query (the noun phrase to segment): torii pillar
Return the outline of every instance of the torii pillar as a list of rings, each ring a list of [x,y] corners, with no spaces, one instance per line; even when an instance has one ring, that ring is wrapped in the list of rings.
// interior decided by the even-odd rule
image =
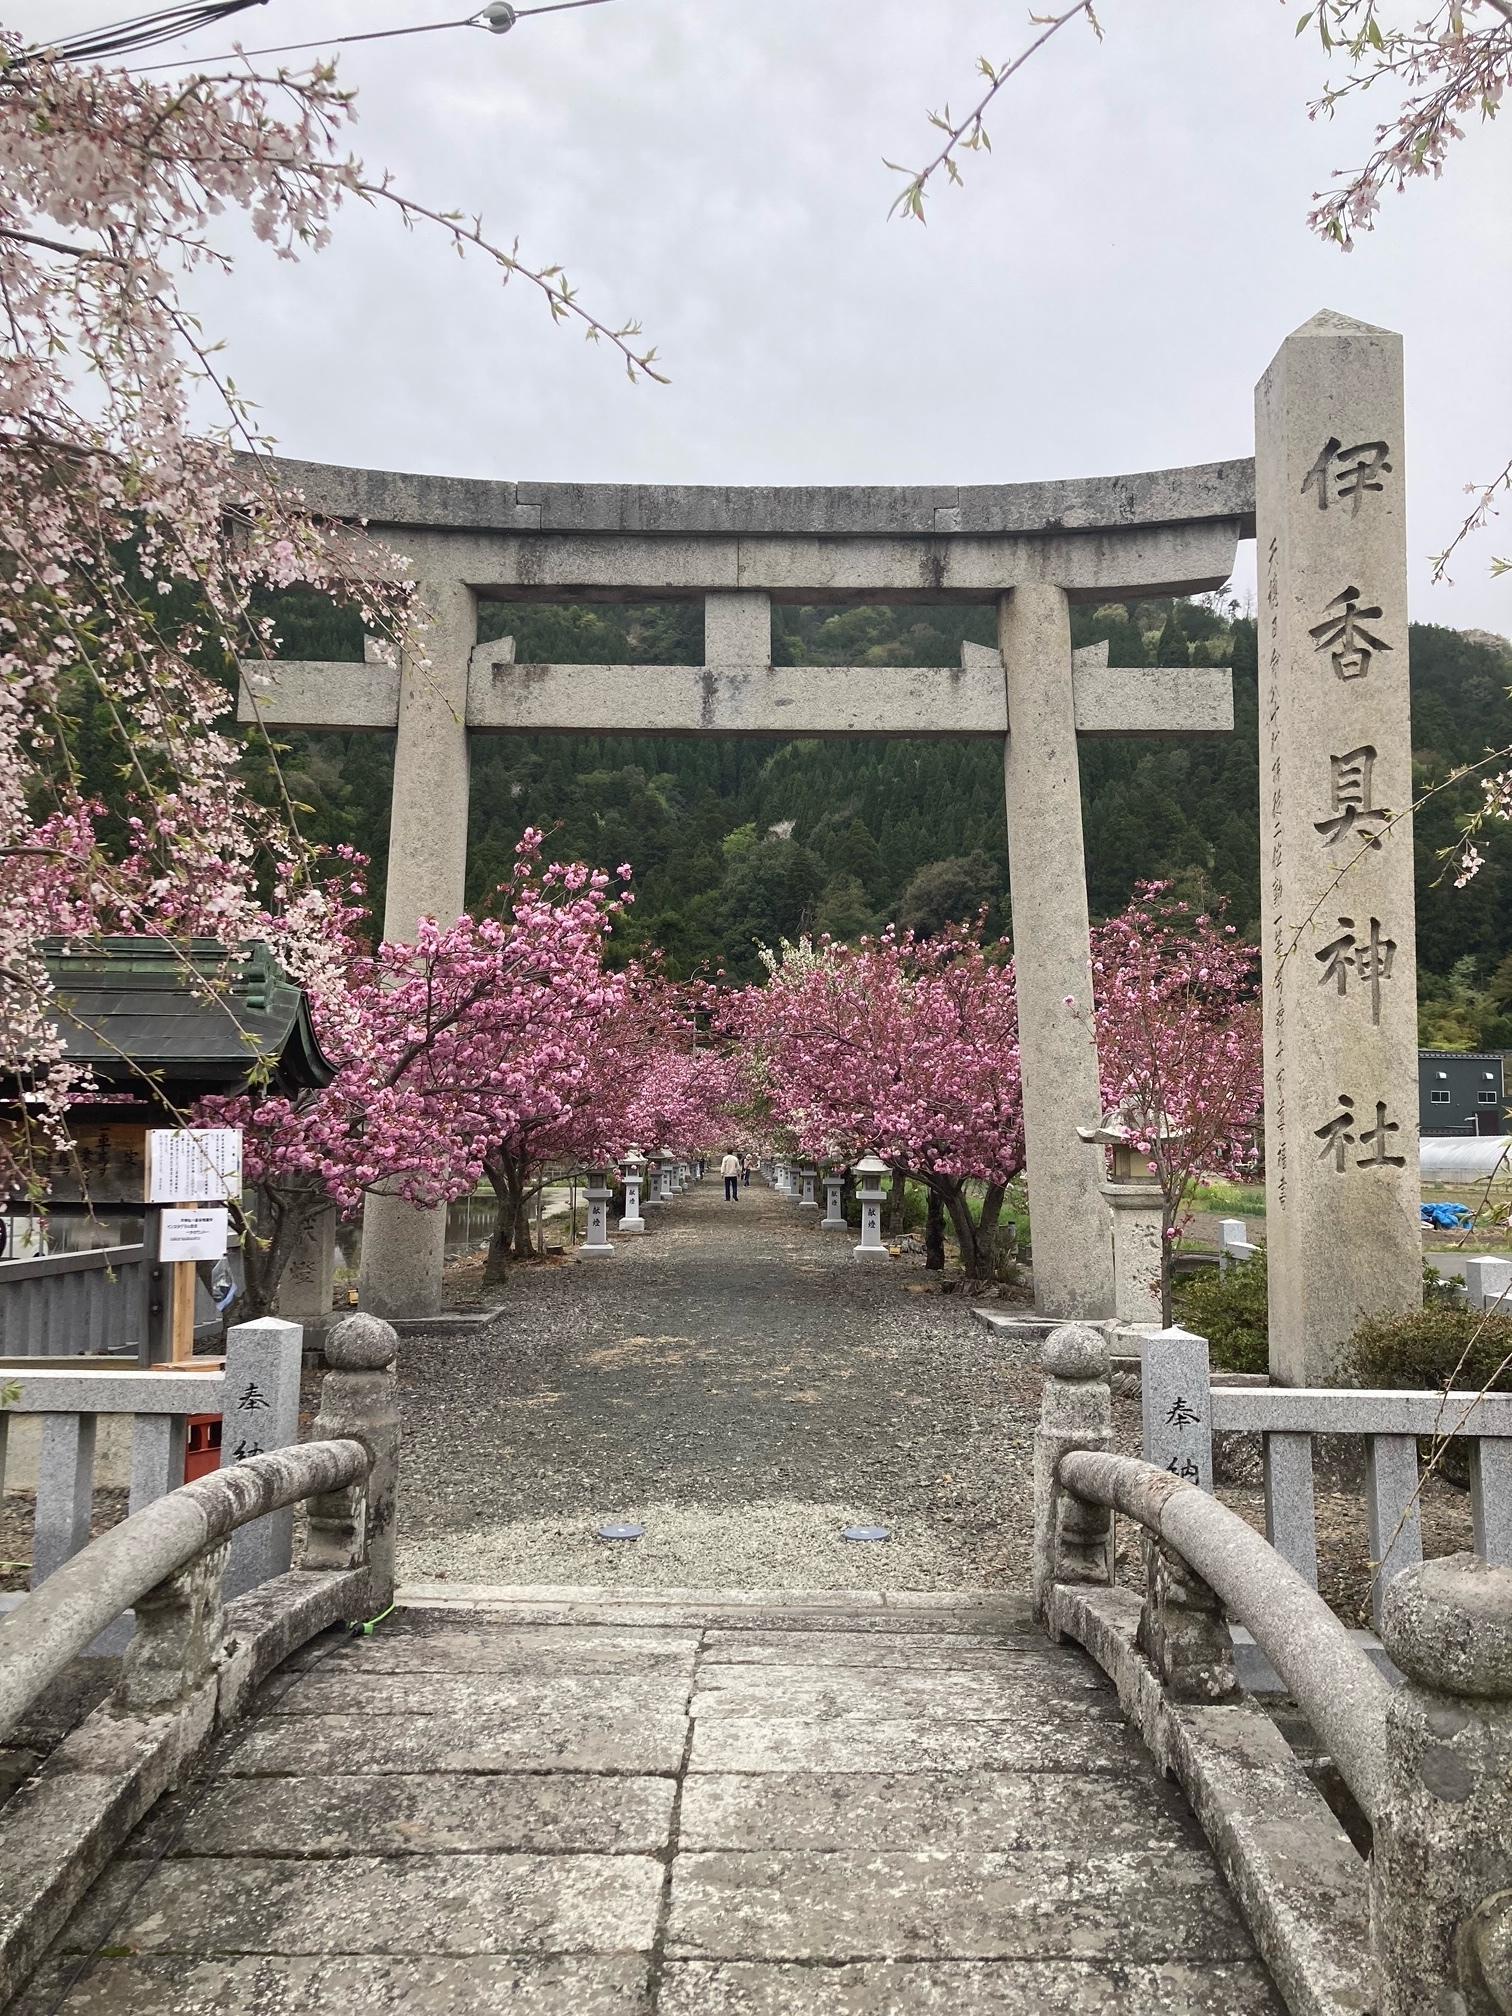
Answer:
[[[1009,724],[1004,763],[1026,1161],[1030,1191],[1034,1293],[1037,1314],[1086,1321],[1115,1315],[1112,1222],[1100,1188],[1105,1174],[1102,1149],[1086,1146],[1077,1130],[1098,1128],[1103,1106],[1091,1016],[1090,934],[1068,596],[1061,587],[1037,584],[1017,588],[999,602],[999,635]]]

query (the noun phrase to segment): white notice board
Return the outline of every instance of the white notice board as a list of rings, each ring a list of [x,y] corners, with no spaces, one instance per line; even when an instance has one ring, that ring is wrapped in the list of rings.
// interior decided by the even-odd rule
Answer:
[[[228,1214],[225,1206],[166,1208],[160,1213],[158,1259],[164,1262],[211,1260],[225,1257],[228,1245]]]
[[[201,1129],[149,1129],[147,1136],[148,1148],[147,1203],[224,1202],[239,1195],[242,1185],[242,1133],[239,1128]]]

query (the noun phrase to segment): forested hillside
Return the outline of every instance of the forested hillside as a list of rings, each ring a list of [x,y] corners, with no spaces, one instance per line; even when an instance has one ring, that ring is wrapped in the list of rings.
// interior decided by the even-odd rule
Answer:
[[[473,742],[469,898],[476,901],[502,876],[521,827],[532,822],[553,831],[552,851],[605,865],[633,862],[638,893],[632,936],[660,943],[679,972],[705,965],[745,977],[755,970],[755,945],[808,928],[852,936],[892,919],[927,930],[988,903],[994,923],[1011,930],[999,751],[988,742],[492,736]],[[1074,611],[1074,642],[1108,639],[1113,664],[1231,663],[1235,677],[1236,733],[1208,740],[1083,742],[1082,768],[1090,895],[1095,914],[1116,911],[1139,878],[1165,877],[1201,900],[1224,894],[1241,929],[1255,931],[1258,903],[1255,626],[1207,602],[1149,602]],[[1434,795],[1417,817],[1418,887],[1424,1041],[1445,1046],[1512,1045],[1512,833],[1494,832],[1480,876],[1456,892],[1440,858],[1478,792],[1469,780]],[[1411,629],[1416,783],[1420,794],[1460,765],[1512,743],[1512,646],[1434,626]],[[991,643],[994,617],[984,608],[777,609],[774,650],[785,664],[860,665],[956,665],[962,639]],[[481,611],[484,636],[514,632],[519,659],[530,661],[700,663],[703,652],[698,605],[568,608],[490,604]],[[291,736],[285,769],[317,838],[352,842],[374,857],[376,888],[383,878],[392,738],[385,735]],[[356,620],[291,597],[279,612],[283,652],[290,657],[360,658]]]

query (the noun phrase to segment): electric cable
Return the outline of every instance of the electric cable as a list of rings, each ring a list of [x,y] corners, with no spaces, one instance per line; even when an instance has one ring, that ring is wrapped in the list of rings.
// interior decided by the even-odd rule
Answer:
[[[507,32],[519,19],[606,4],[610,0],[548,0],[548,4],[517,8],[497,0],[493,4],[467,17],[385,30],[361,32],[312,40],[296,44],[276,45],[226,52],[213,58],[184,58],[174,62],[130,66],[137,75],[184,67],[185,62],[219,63],[270,55],[282,55],[472,26],[496,33]]]

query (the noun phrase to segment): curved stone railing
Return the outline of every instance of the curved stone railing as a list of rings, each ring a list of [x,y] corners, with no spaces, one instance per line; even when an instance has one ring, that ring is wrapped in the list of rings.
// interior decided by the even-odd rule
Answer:
[[[1378,2016],[1420,2016],[1429,2009],[1479,2016],[1512,2011],[1512,1572],[1467,1553],[1406,1567],[1386,1584],[1380,1636],[1404,1683],[1394,1689],[1364,1655],[1308,1582],[1236,1513],[1191,1482],[1113,1450],[1107,1346],[1099,1332],[1068,1324],[1047,1339],[1041,1425],[1036,1435],[1033,1582],[1036,1615],[1053,1638],[1075,1638],[1103,1667],[1156,1759],[1182,1783],[1289,2009],[1324,2016],[1369,2008]],[[1363,1861],[1269,1718],[1236,1684],[1228,1618],[1248,1629],[1281,1676],[1369,1822],[1370,1853]],[[1144,1592],[1115,1587],[1115,1514],[1136,1522],[1144,1540]]]
[[[1085,1451],[1065,1454],[1057,1469],[1062,1486],[1080,1501],[1125,1515],[1174,1554],[1220,1600],[1223,1610],[1252,1633],[1325,1746],[1367,1818],[1375,1820],[1380,1795],[1386,1716],[1392,1690],[1316,1591],[1241,1517],[1200,1488],[1137,1458]],[[1152,1619],[1146,1628],[1146,1648],[1158,1666],[1176,1664],[1161,1639],[1169,1639],[1174,1625]],[[1222,1661],[1228,1647],[1220,1641],[1212,1646],[1213,1661]],[[1190,1683],[1192,1629],[1189,1623],[1186,1664]]]
[[[251,1521],[295,1504],[366,1483],[372,1460],[361,1442],[341,1440],[299,1444],[258,1456],[175,1489],[92,1541],[22,1602],[0,1628],[0,1742],[71,1661],[83,1653],[112,1622],[213,1554],[219,1555],[231,1533]],[[156,1607],[148,1603],[127,1656],[128,1673],[142,1664],[144,1646],[155,1637]]]
[[[394,1520],[399,1438],[393,1367],[398,1341],[388,1324],[357,1314],[336,1325],[325,1342],[326,1374],[312,1440],[258,1455],[168,1492],[93,1541],[56,1570],[0,1625],[0,1741],[62,1672],[128,1609],[135,1623],[113,1694],[72,1731],[0,1811],[0,2007],[17,1993],[107,1860],[163,1793],[180,1782],[209,1743],[239,1715],[252,1690],[299,1647],[327,1628],[368,1618],[392,1605],[394,1586]],[[222,1583],[229,1539],[237,1530],[302,1502],[308,1506],[301,1563],[223,1606]]]

